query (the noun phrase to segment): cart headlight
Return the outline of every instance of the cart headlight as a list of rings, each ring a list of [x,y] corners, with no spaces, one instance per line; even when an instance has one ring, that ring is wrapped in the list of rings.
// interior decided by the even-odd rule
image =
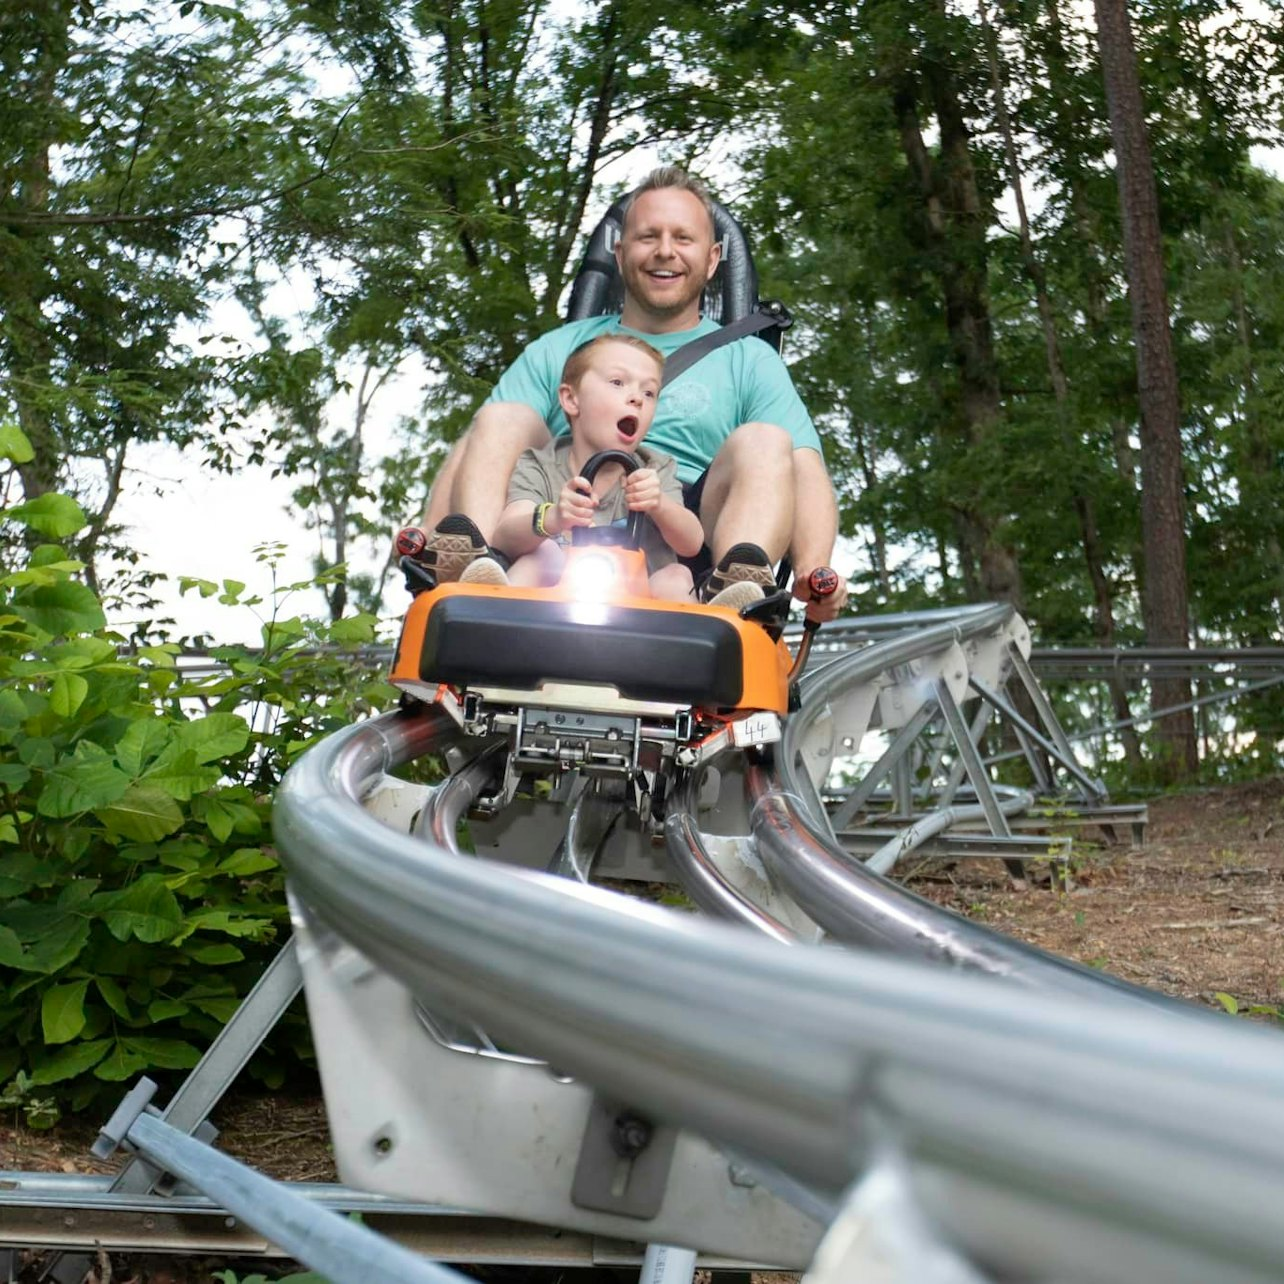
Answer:
[[[577,556],[568,572],[569,583],[573,596],[580,601],[598,601],[608,596],[614,586],[617,576],[615,563],[612,558],[599,554]]]

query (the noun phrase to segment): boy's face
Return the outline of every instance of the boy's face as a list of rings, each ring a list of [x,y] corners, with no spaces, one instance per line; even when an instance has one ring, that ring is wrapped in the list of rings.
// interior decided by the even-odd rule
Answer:
[[[660,371],[654,359],[627,344],[609,343],[595,352],[577,387],[564,383],[559,388],[559,400],[571,424],[574,441],[590,454],[613,449],[632,452],[647,433],[653,420],[660,384]]]

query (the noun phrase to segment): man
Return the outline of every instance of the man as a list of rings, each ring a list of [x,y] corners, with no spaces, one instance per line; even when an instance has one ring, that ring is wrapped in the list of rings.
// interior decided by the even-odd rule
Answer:
[[[677,459],[688,507],[699,516],[715,567],[703,595],[709,600],[735,583],[773,584],[771,565],[789,551],[794,564],[794,595],[808,602],[807,577],[814,568],[828,564],[837,531],[837,506],[814,428],[778,355],[756,337],[746,337],[710,352],[662,391],[649,442]],[[721,260],[711,207],[704,186],[674,166],[655,170],[629,199],[615,253],[625,292],[622,314],[572,322],[534,341],[502,377],[436,479],[422,525],[428,537],[428,558],[448,578],[482,553],[506,504],[508,480],[520,453],[547,445],[551,432],[567,431],[556,393],[567,356],[585,341],[618,329],[643,337],[667,356],[717,326],[699,315],[702,292]],[[808,603],[809,617],[832,620],[846,603],[846,584],[822,603]]]

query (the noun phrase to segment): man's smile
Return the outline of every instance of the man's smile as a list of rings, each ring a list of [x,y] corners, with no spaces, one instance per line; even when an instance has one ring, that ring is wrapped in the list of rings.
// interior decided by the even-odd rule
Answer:
[[[692,327],[699,321],[701,296],[720,259],[720,248],[713,237],[715,231],[710,210],[692,192],[657,189],[642,193],[631,207],[614,248],[617,262],[625,284],[623,325],[644,332],[664,332]]]

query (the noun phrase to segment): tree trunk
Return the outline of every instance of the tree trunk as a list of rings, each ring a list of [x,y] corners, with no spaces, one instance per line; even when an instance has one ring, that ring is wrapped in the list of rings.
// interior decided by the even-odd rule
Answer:
[[[1081,449],[1070,423],[1069,386],[1063,362],[1055,314],[1047,284],[1047,276],[1034,245],[1025,201],[1022,171],[1007,105],[997,40],[987,12],[987,0],[982,0],[979,11],[984,32],[997,120],[1002,136],[1009,180],[1017,213],[1022,262],[1034,293],[1044,341],[1045,359],[1054,398],[1055,414],[1062,446],[1069,462]],[[1083,554],[1093,593],[1094,633],[1099,646],[1111,646],[1115,631],[1112,586],[1106,573],[1098,533],[1094,501],[1079,482],[1074,484],[1072,498],[1079,524]],[[1113,673],[1108,682],[1116,719],[1130,723],[1132,716],[1123,682]],[[1126,760],[1134,773],[1143,766],[1139,738],[1133,726],[1124,726],[1121,736]]]
[[[583,162],[578,175],[570,173],[570,156],[574,143],[574,132],[568,131],[566,177],[567,187],[575,195],[554,238],[555,249],[543,301],[543,310],[551,317],[555,315],[570,266],[572,250],[579,235],[588,201],[602,161],[603,151],[612,120],[612,111],[619,93],[620,78],[617,6],[611,4],[601,18],[599,26],[603,64],[592,102]]]
[[[1095,0],[1099,47],[1113,135],[1137,368],[1141,444],[1141,509],[1145,575],[1141,604],[1149,645],[1180,648],[1188,645],[1187,590],[1179,393],[1170,330],[1157,197],[1130,24],[1124,0]],[[1170,782],[1190,777],[1199,765],[1194,720],[1190,709],[1164,717],[1156,726],[1163,752],[1160,774]],[[1190,685],[1186,679],[1166,678],[1151,684],[1155,707],[1178,706],[1190,700]]]
[[[1084,293],[1084,309],[1090,332],[1099,344],[1114,343],[1108,307],[1110,273],[1094,248],[1103,242],[1104,228],[1089,196],[1089,188],[1096,180],[1084,158],[1068,150],[1064,158],[1068,203],[1078,241],[1083,248],[1081,269]],[[1047,27],[1045,37],[1040,43],[1047,80],[1054,89],[1071,83],[1071,59],[1066,47],[1058,0],[1046,0]],[[1127,424],[1116,418],[1111,422],[1111,445],[1116,471],[1131,496],[1138,494],[1137,469]],[[1078,106],[1070,93],[1052,95],[1059,138],[1074,139],[1079,133],[1075,112]],[[1134,538],[1129,541],[1128,558],[1138,593],[1144,580],[1141,540]]]
[[[8,318],[4,336],[14,377],[9,381],[19,424],[35,452],[31,461],[16,465],[27,500],[57,488],[64,459],[64,443],[42,393],[52,381],[53,346],[50,336],[50,322],[42,309],[51,292],[46,253],[47,230],[27,222],[10,230],[22,245],[0,273],[0,314]],[[23,213],[39,214],[48,208],[51,183],[50,157],[58,114],[57,77],[69,53],[71,16],[67,0],[51,3],[43,21],[38,47],[31,48],[25,77],[14,89],[43,107],[44,137],[31,139],[27,150],[16,159],[16,204]],[[44,539],[29,531],[34,543]]]
[[[881,517],[875,516],[867,522],[871,536],[867,545],[873,570],[880,593],[886,598],[890,598],[892,590],[888,559],[887,541]],[[866,493],[876,485],[877,480],[872,447],[862,422],[854,418],[851,422],[855,451]]]
[[[919,74],[900,67],[891,74],[893,104],[903,151],[922,196],[922,230],[942,294],[949,342],[958,373],[964,432],[971,447],[988,441],[1002,413],[987,286],[989,217],[977,183],[970,151],[970,139],[954,79],[944,53],[924,60]],[[995,515],[971,498],[958,497],[956,526],[965,581],[974,567],[980,594],[1022,608],[1021,577],[1015,551],[1001,540]],[[919,114],[919,84],[940,130],[939,162],[934,162],[923,135]]]

